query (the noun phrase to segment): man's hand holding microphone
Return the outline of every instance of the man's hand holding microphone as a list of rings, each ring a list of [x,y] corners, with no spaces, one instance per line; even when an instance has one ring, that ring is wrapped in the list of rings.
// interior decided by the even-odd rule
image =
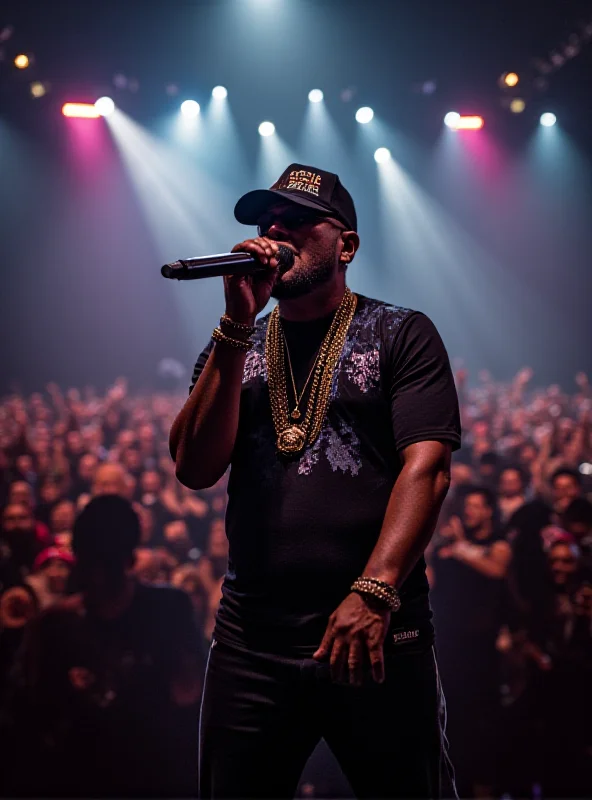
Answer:
[[[226,313],[232,321],[242,324],[252,326],[258,313],[265,307],[269,300],[276,278],[280,263],[278,243],[264,236],[246,240],[238,244],[232,249],[232,253],[246,253],[256,258],[265,269],[246,275],[224,275],[224,286],[226,305]]]

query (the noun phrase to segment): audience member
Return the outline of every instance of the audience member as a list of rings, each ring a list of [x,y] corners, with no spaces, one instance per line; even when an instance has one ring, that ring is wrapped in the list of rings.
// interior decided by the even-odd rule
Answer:
[[[581,551],[583,564],[588,573],[592,575],[592,503],[588,500],[582,497],[575,497],[565,509],[561,517],[562,523],[567,532],[573,536]]]
[[[165,548],[181,563],[191,560],[195,561],[199,556],[199,551],[193,547],[186,521],[183,519],[177,519],[166,523],[164,527],[164,540]]]
[[[433,603],[436,619],[436,641],[441,675],[447,695],[449,728],[453,762],[458,770],[458,789],[461,796],[491,796],[496,776],[495,744],[499,729],[499,658],[496,646],[497,637],[505,618],[507,602],[505,580],[511,558],[511,551],[498,523],[493,493],[487,488],[474,487],[465,494],[462,518],[453,517],[440,529],[431,557],[433,572]]]
[[[95,472],[91,493],[93,497],[108,494],[115,494],[127,498],[129,494],[129,484],[127,480],[126,472],[120,464],[114,464],[106,463],[98,466]]]
[[[138,579],[145,583],[155,585],[172,583],[171,579],[173,572],[178,566],[177,560],[163,547],[155,548],[141,547],[136,550],[134,573]]]
[[[582,495],[582,481],[579,473],[574,469],[564,467],[556,470],[551,477],[550,481],[552,506],[554,513],[557,515],[563,514],[571,502]]]
[[[57,500],[50,511],[49,520],[49,528],[51,536],[55,544],[60,548],[71,549],[72,534],[76,515],[76,511],[74,503],[68,499]]]
[[[163,542],[164,528],[165,524],[170,521],[173,515],[163,502],[162,497],[163,490],[161,473],[156,469],[152,468],[146,470],[140,474],[137,496],[138,501],[142,507],[148,510],[151,514],[153,527],[153,535],[152,539],[154,544]]]
[[[80,592],[51,608],[30,624],[12,708],[20,756],[34,757],[37,768],[31,775],[31,790],[39,796],[86,796],[90,786],[95,797],[174,796],[186,794],[193,784],[195,763],[185,761],[189,748],[178,749],[178,740],[185,732],[177,726],[188,719],[178,710],[198,703],[202,666],[202,655],[190,601],[184,593],[170,587],[153,587],[138,583],[133,576],[134,552],[140,540],[139,522],[129,502],[117,495],[102,495],[91,500],[75,523],[73,541],[76,585]]]
[[[2,549],[2,575],[13,575],[13,582],[19,582],[28,575],[38,554],[48,543],[47,539],[40,537],[37,528],[32,508],[28,503],[13,500],[9,500],[2,513],[2,526],[0,534],[0,545]],[[9,585],[10,579],[4,578],[4,584]]]
[[[525,652],[540,672],[538,691],[542,735],[540,741],[543,784],[549,797],[585,797],[590,795],[592,739],[590,721],[592,714],[592,685],[590,681],[590,667],[592,663],[592,584],[583,567],[580,549],[571,536],[565,533],[552,539],[547,549],[550,580],[547,601],[537,614],[530,615]]]
[[[16,480],[11,483],[9,487],[7,501],[8,503],[21,504],[28,506],[32,511],[35,506],[34,492],[31,484],[24,480]]]
[[[93,485],[95,474],[98,464],[97,458],[94,454],[88,453],[84,453],[73,468],[74,475],[70,493],[71,500],[75,500],[82,494],[89,494]]]
[[[527,481],[522,468],[518,465],[509,465],[501,469],[498,480],[497,490],[498,498],[498,507],[501,524],[507,523],[518,510],[524,505],[527,500]]]

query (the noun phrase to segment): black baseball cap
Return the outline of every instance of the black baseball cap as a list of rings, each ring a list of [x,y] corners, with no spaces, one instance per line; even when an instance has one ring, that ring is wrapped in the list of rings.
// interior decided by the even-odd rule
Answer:
[[[314,167],[297,164],[291,164],[284,172],[275,184],[268,189],[253,190],[242,196],[235,206],[234,214],[238,222],[249,225],[256,225],[263,214],[280,199],[313,209],[339,220],[350,230],[357,231],[357,217],[352,197],[342,184],[338,175]]]

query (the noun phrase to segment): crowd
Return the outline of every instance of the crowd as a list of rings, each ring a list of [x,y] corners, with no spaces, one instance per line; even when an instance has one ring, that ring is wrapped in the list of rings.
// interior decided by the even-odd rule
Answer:
[[[184,397],[170,393],[134,395],[121,378],[104,394],[91,389],[61,391],[54,383],[28,397],[13,393],[0,403],[0,728],[7,742],[1,792],[13,795],[187,796],[194,792],[198,705],[207,651],[227,563],[225,527],[226,480],[200,493],[184,488],[176,479],[168,448],[168,431]],[[588,676],[592,663],[592,434],[592,390],[585,375],[578,374],[573,392],[555,386],[531,389],[532,373],[525,368],[507,385],[482,372],[470,386],[465,371],[456,370],[463,430],[463,448],[453,456],[451,487],[427,556],[440,668],[448,706],[448,732],[462,796],[531,796],[538,784],[546,796],[588,796],[592,791],[592,688]]]
[[[588,499],[592,485],[591,387],[585,374],[576,375],[576,392],[566,393],[558,386],[529,390],[532,372],[524,368],[509,385],[497,385],[486,372],[481,374],[477,386],[469,390],[463,369],[456,372],[463,432],[463,446],[453,459],[451,488],[427,553],[432,605],[435,613],[438,659],[448,706],[448,733],[461,796],[492,796],[492,791],[527,798],[542,790],[547,797],[589,797],[592,790],[592,729],[588,723],[592,709],[592,685],[588,679],[592,663],[592,505]]]

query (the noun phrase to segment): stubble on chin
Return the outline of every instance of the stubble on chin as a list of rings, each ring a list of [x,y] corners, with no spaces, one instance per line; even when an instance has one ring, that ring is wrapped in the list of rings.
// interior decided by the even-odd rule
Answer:
[[[301,267],[299,271],[293,267],[283,274],[279,274],[272,290],[271,295],[274,299],[293,299],[307,295],[319,286],[329,281],[333,273],[333,265],[331,260],[328,258],[314,267]],[[291,276],[289,272],[295,272]]]
[[[276,281],[271,292],[271,297],[278,300],[287,299],[294,299],[305,295],[311,291],[311,288],[308,282],[294,281],[284,281],[280,279]]]

